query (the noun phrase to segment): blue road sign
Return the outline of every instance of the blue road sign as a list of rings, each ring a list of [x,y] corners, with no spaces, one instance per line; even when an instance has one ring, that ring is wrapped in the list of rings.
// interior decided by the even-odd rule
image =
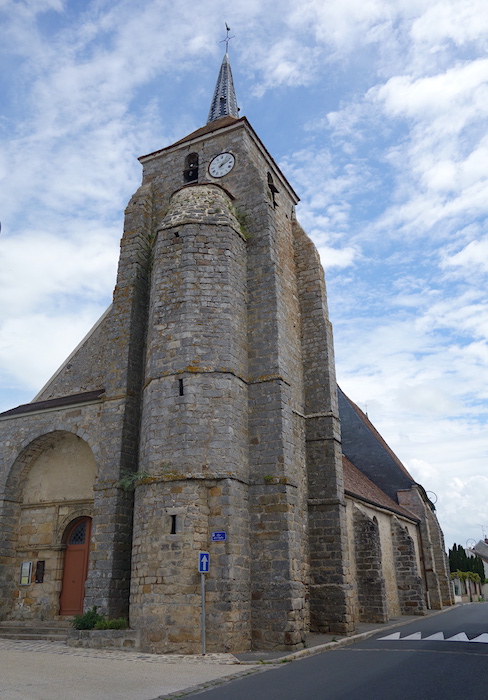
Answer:
[[[214,542],[222,541],[226,541],[226,532],[224,531],[220,531],[216,532],[212,532],[211,540]]]
[[[209,562],[210,560],[209,553],[200,551],[199,553],[198,568],[199,573],[208,573],[209,569]]]

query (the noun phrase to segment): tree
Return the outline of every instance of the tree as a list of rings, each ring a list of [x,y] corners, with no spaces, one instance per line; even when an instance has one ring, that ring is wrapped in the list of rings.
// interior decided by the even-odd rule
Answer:
[[[451,551],[449,548],[449,566],[451,572],[472,572],[478,574],[482,582],[485,578],[483,562],[478,555],[468,557],[464,548],[462,545],[457,545],[455,542]]]
[[[449,548],[449,563],[451,572],[460,571],[469,571],[466,553],[463,547],[454,543],[452,550]]]

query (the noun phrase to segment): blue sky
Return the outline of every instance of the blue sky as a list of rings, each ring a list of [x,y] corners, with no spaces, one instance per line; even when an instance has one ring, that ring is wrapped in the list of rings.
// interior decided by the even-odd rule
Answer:
[[[232,27],[230,54],[239,105],[301,198],[297,216],[318,247],[326,272],[330,313],[334,328],[338,379],[345,392],[362,407],[417,480],[436,495],[438,514],[448,545],[482,537],[482,525],[488,529],[488,429],[488,304],[487,295],[488,249],[488,3],[484,0],[279,0],[196,0],[192,2],[107,0],[0,0],[2,109],[0,123],[0,411],[31,400],[110,303],[115,278],[124,207],[140,183],[141,169],[137,157],[172,143],[205,123],[211,96],[223,52],[224,20]]]

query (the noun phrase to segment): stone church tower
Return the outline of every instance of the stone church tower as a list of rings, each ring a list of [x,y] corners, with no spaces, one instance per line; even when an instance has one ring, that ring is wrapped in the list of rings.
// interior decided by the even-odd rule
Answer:
[[[198,652],[200,647],[200,593],[197,560],[200,549],[211,554],[207,580],[207,647],[209,651],[302,647],[306,631],[350,634],[357,619],[356,582],[352,581],[347,529],[336,378],[323,272],[317,251],[294,217],[297,196],[245,117],[239,117],[229,61],[225,53],[206,125],[173,145],[140,158],[144,179],[126,209],[117,281],[111,307],[33,401],[0,415],[1,467],[0,617],[18,620],[61,618],[95,605],[110,617],[129,616],[131,628],[140,631],[143,650]],[[375,495],[376,507],[405,520],[411,568],[416,566],[413,533],[418,521],[411,513]],[[213,532],[225,533],[225,539],[212,541]]]
[[[206,126],[172,146],[142,158],[143,185],[128,207],[126,225],[129,265],[134,266],[134,231],[141,251],[152,250],[141,402],[141,424],[138,469],[145,475],[135,497],[131,597],[131,623],[157,638],[163,626],[173,643],[183,643],[195,626],[195,564],[197,550],[210,550],[211,572],[208,578],[209,633],[226,648],[246,648],[251,641],[261,647],[301,645],[310,614],[316,629],[343,631],[349,629],[343,550],[343,501],[333,358],[322,273],[315,249],[295,220],[297,197],[246,119],[239,117],[227,54],[222,64]],[[212,531],[226,531],[226,542],[208,543]],[[126,278],[125,264],[121,262],[120,275]]]

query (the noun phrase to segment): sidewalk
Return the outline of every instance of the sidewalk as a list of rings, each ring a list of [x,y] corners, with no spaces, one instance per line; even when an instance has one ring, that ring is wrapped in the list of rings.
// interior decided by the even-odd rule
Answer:
[[[69,647],[60,642],[21,641],[2,639],[0,643],[0,700],[101,700],[151,700],[223,678],[253,672],[253,666],[240,666],[238,661],[232,654],[209,654],[205,656],[156,655],[133,652],[77,648]]]
[[[182,697],[192,691],[216,684],[221,680],[266,670],[271,665],[300,658],[357,641],[396,626],[407,624],[420,618],[403,616],[384,625],[372,624],[359,624],[357,634],[351,637],[335,637],[331,635],[308,635],[306,648],[297,652],[254,651],[237,654],[209,654],[205,656],[159,655],[127,651],[90,649],[70,647],[61,642],[20,641],[0,639],[0,700],[101,700],[156,700]],[[443,611],[433,611],[431,616],[453,608],[447,608]]]

